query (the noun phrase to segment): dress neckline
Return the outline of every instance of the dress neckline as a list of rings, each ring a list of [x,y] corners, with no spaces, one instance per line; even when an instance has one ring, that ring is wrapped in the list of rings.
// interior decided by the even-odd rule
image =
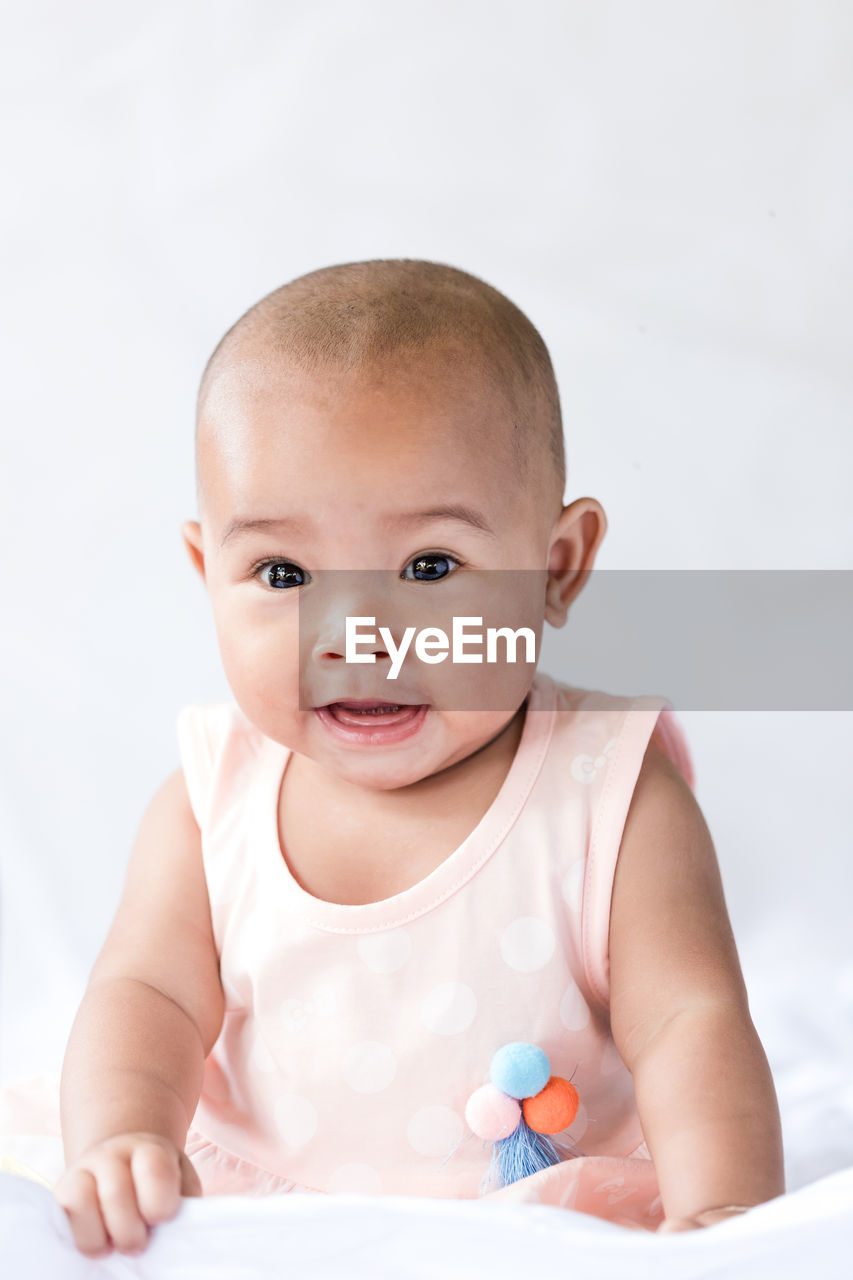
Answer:
[[[311,926],[332,932],[360,934],[398,927],[439,905],[471,878],[498,848],[517,819],[540,772],[552,734],[556,715],[556,686],[552,678],[544,672],[537,672],[528,691],[522,732],[510,767],[494,800],[467,837],[428,875],[399,893],[377,901],[360,904],[341,904],[318,898],[303,888],[291,872],[281,847],[278,826],[279,799],[285,772],[293,750],[265,737],[253,798],[254,841],[258,856],[271,882],[270,891],[281,895]]]

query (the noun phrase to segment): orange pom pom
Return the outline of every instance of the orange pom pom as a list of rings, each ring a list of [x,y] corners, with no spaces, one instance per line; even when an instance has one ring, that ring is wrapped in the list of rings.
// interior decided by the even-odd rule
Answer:
[[[537,1095],[524,1099],[522,1106],[524,1120],[532,1130],[545,1134],[557,1133],[571,1124],[577,1114],[579,1103],[578,1093],[569,1081],[560,1077],[552,1076],[547,1084]]]

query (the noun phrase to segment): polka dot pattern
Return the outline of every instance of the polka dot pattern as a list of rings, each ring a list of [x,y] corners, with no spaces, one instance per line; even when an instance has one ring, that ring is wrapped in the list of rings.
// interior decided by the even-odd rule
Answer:
[[[431,1157],[443,1157],[448,1155],[466,1132],[466,1127],[461,1116],[449,1106],[434,1104],[420,1109],[411,1117],[407,1129],[407,1137],[412,1148],[420,1155]]]
[[[583,1031],[590,1023],[590,1011],[582,993],[573,981],[570,986],[566,989],[560,1002],[559,1010],[561,1022],[569,1031]]]
[[[280,1019],[282,1027],[289,1033],[302,1033],[319,1020],[333,1017],[337,1010],[337,1000],[334,992],[319,990],[302,997],[290,996],[283,1000],[280,1007]]]
[[[359,957],[369,970],[378,974],[389,974],[397,972],[405,965],[411,956],[412,944],[410,935],[403,927],[381,933],[364,935],[358,938],[356,946]]]
[[[500,939],[500,952],[503,959],[509,967],[519,972],[533,972],[542,968],[547,964],[554,952],[556,944],[555,936],[549,924],[540,918],[531,916],[524,916],[516,919],[504,931]]]
[[[584,879],[586,868],[586,860],[582,859],[573,863],[564,874],[561,884],[561,890],[563,899],[572,912],[579,916],[582,910]]]
[[[600,1066],[600,1071],[603,1076],[610,1076],[627,1069],[613,1041],[609,1040],[605,1045]]]
[[[442,1035],[454,1035],[466,1031],[471,1025],[477,1013],[477,1001],[472,989],[465,984],[456,982],[446,982],[434,987],[428,994],[421,1007],[421,1020],[429,1030]]]

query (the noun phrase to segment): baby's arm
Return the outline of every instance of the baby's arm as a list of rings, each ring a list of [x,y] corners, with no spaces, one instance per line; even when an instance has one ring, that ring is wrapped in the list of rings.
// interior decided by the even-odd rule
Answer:
[[[610,921],[611,1031],[620,1053],[633,1075],[639,1117],[659,1181],[665,1218],[661,1231],[705,1226],[785,1192],[779,1107],[767,1058],[750,1017],[747,994],[728,917],[713,841],[692,791],[666,755],[652,742],[647,751],[623,833],[614,881]]]
[[[62,1069],[60,1098],[63,1141],[67,1168],[53,1190],[68,1215],[77,1246],[92,1257],[114,1245],[128,1253],[145,1247],[148,1225],[175,1216],[182,1195],[201,1195],[200,1179],[182,1148],[200,1093],[205,1059],[221,1029],[224,1004],[201,857],[200,834],[190,806],[182,771],[178,768],[155,794],[143,817],[129,863],[123,895],[106,940],[94,966],[71,1031]]]

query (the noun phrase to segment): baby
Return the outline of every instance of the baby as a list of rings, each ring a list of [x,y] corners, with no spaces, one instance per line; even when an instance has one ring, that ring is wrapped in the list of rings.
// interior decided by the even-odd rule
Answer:
[[[205,367],[197,410],[198,520],[183,524],[183,540],[208,592],[232,702],[184,708],[177,721],[182,763],[150,800],[131,855],[123,896],[73,1025],[60,1079],[65,1170],[54,1190],[84,1254],[144,1249],[151,1226],[176,1215],[182,1194],[320,1191],[503,1198],[563,1205],[647,1230],[677,1231],[709,1225],[784,1192],[780,1117],[768,1063],[752,1023],[712,842],[693,792],[690,753],[666,698],[583,691],[537,672],[535,659],[470,663],[413,643],[387,679],[406,627],[485,618],[540,639],[545,621],[562,628],[607,529],[603,508],[591,497],[563,505],[565,470],[559,398],[547,347],[529,320],[498,291],[463,271],[431,262],[388,259],[315,270],[266,296],[228,330]],[[493,1146],[470,1128],[467,1099],[487,1082],[493,1056],[509,1043],[536,1046],[549,1082],[571,1078],[578,1107],[539,1131],[553,1134],[562,1159],[503,1186],[488,1185]],[[359,661],[344,619],[360,620]]]

